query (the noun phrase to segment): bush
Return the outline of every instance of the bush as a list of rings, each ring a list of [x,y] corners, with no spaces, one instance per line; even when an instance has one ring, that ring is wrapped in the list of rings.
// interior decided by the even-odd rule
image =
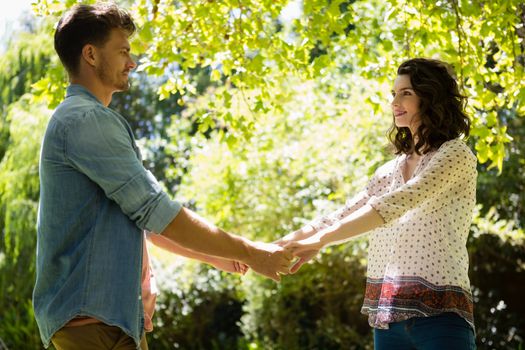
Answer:
[[[249,340],[258,345],[251,348],[283,350],[310,349],[372,349],[372,333],[365,316],[360,313],[365,287],[365,244],[361,241],[341,247],[325,249],[316,262],[304,266],[296,275],[284,277],[280,284],[261,278],[252,278],[243,285],[246,291],[245,314],[242,319],[242,328]]]
[[[159,269],[158,262],[155,268],[160,292],[154,317],[154,332],[148,336],[148,342],[151,349],[204,349],[208,350],[219,349],[236,349],[243,338],[239,325],[239,321],[242,314],[243,298],[238,289],[239,277],[223,273],[202,264],[171,265]]]
[[[284,276],[280,284],[251,273],[241,278],[220,272],[203,265],[190,264],[186,266],[177,265],[166,267],[159,273],[161,292],[154,321],[156,328],[149,340],[152,349],[245,349],[292,350],[315,349],[331,350],[340,349],[373,349],[372,332],[365,315],[360,314],[365,286],[366,264],[366,241],[357,241],[344,245],[326,249],[315,262],[305,265],[296,275]],[[525,308],[521,300],[521,289],[516,287],[525,285],[525,272],[522,265],[525,260],[525,247],[510,239],[505,239],[500,235],[477,231],[485,228],[478,224],[469,238],[468,246],[471,262],[470,274],[475,304],[474,308],[477,333],[477,344],[479,349],[518,349],[523,347],[525,323],[521,315],[525,314]]]
[[[471,236],[468,244],[471,266],[469,273],[471,279],[474,298],[474,314],[477,333],[477,343],[479,349],[523,349],[525,336],[525,305],[523,301],[523,287],[525,283],[525,270],[523,266],[525,259],[525,247],[521,244],[514,244],[510,241],[502,239],[500,235],[488,234],[483,234],[476,238]]]
[[[372,335],[365,316],[360,313],[365,283],[365,261],[364,257],[366,245],[361,241],[338,248],[330,248],[318,257],[317,262],[305,265],[296,275],[284,277],[280,284],[251,273],[241,278],[220,272],[201,264],[169,265],[154,264],[160,289],[154,321],[155,331],[147,337],[151,349],[279,349],[372,349]]]
[[[38,157],[41,137],[47,119],[48,111],[39,104],[32,104],[28,96],[24,96],[8,108],[7,120],[9,121],[9,142],[0,164],[0,338],[8,349],[39,349],[41,343],[32,307],[31,299],[35,278],[36,219],[39,193],[38,170]]]

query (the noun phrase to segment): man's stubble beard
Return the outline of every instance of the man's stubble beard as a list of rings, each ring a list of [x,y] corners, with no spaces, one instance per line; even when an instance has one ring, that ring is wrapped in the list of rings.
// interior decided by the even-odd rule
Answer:
[[[118,82],[118,79],[108,72],[107,73],[106,67],[108,67],[107,61],[103,56],[102,60],[102,64],[96,68],[96,73],[98,78],[106,85],[110,85],[117,89],[115,91],[127,91],[130,86],[129,78]]]

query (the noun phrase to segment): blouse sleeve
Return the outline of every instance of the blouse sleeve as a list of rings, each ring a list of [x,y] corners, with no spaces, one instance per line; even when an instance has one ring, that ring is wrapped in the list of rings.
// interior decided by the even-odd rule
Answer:
[[[386,224],[401,217],[408,211],[429,203],[431,211],[443,206],[447,198],[446,193],[450,191],[454,186],[460,183],[467,184],[470,179],[476,177],[476,157],[462,140],[456,139],[447,142],[443,144],[432,158],[426,167],[416,176],[400,187],[393,191],[380,196],[372,196],[368,202],[382,217]]]
[[[308,224],[313,227],[315,232],[317,232],[336,223],[357,210],[363,206],[369,201],[370,197],[366,190],[360,192],[350,199],[346,201],[344,206],[331,213],[327,215],[321,216],[313,220],[313,221]]]
[[[372,196],[378,196],[386,193],[393,174],[394,161],[390,161],[380,167],[370,179],[367,184],[364,190],[347,200],[344,206],[327,215],[321,216],[315,219],[308,224],[317,232],[338,222],[359,209],[369,202]]]

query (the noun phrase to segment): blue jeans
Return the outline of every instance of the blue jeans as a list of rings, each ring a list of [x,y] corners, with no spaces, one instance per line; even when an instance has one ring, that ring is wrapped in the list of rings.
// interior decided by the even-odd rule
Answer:
[[[389,323],[389,329],[374,329],[374,350],[381,350],[476,350],[474,331],[468,323],[458,315],[454,313],[444,313],[439,315],[430,317],[415,317],[399,322]]]

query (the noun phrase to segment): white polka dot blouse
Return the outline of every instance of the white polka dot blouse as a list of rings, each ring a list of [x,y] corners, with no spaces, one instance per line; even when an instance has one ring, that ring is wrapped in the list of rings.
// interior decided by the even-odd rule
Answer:
[[[316,231],[332,225],[368,203],[384,218],[385,224],[369,233],[367,284],[362,312],[368,315],[370,326],[378,328],[388,328],[388,324],[414,317],[432,316],[445,312],[455,312],[465,319],[473,327],[473,305],[468,274],[468,256],[466,244],[475,204],[477,171],[475,155],[461,139],[454,139],[444,143],[436,150],[422,155],[411,179],[405,182],[402,173],[402,168],[406,155],[401,155],[381,166],[370,180],[366,189],[347,201],[346,205],[332,214],[318,218],[311,223]]]

